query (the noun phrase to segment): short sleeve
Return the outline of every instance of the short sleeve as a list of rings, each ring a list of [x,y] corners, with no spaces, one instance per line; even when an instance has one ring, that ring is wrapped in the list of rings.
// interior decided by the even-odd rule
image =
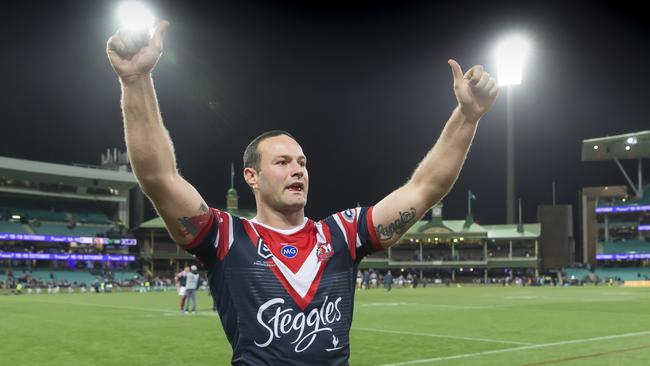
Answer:
[[[358,207],[340,212],[333,215],[334,220],[343,233],[352,257],[358,264],[364,257],[368,255],[383,249],[372,222],[372,213],[373,207]]]
[[[223,260],[228,249],[232,243],[232,217],[227,213],[214,208],[210,208],[210,217],[204,226],[194,240],[182,247],[191,254],[195,255],[205,266],[212,266],[218,260]]]

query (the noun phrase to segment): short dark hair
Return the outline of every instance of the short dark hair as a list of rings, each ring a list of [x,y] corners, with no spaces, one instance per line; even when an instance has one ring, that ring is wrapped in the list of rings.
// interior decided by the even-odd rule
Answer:
[[[278,136],[285,135],[297,141],[294,136],[289,133],[285,131],[279,130],[272,130],[263,133],[252,140],[247,147],[244,152],[243,159],[243,164],[244,168],[250,168],[255,169],[258,173],[260,169],[261,156],[258,150],[259,143],[268,138]]]

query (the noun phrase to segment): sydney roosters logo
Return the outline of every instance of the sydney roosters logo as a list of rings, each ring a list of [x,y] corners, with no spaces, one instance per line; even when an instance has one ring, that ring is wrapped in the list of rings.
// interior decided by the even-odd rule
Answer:
[[[319,262],[325,261],[331,257],[334,254],[333,249],[331,243],[319,243],[317,249],[317,257]]]
[[[290,344],[295,344],[295,352],[299,353],[304,351],[310,347],[321,333],[331,334],[333,347],[325,350],[328,351],[334,351],[342,348],[330,325],[341,320],[342,315],[338,305],[343,298],[339,297],[333,301],[329,301],[327,296],[320,308],[313,308],[309,313],[299,312],[291,308],[283,308],[282,305],[286,302],[281,298],[274,298],[266,302],[259,307],[257,314],[257,321],[267,332],[266,338],[259,342],[255,340],[255,344],[259,347],[267,347],[274,339],[278,339],[286,336],[295,337]]]

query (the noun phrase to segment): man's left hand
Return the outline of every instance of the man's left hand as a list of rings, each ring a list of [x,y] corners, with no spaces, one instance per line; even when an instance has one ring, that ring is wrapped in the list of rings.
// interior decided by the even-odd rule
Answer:
[[[498,92],[498,85],[496,81],[490,74],[485,71],[481,65],[476,65],[471,68],[463,75],[461,67],[455,60],[451,59],[448,62],[451,67],[454,80],[454,92],[458,101],[461,112],[468,118],[478,120],[494,105]]]

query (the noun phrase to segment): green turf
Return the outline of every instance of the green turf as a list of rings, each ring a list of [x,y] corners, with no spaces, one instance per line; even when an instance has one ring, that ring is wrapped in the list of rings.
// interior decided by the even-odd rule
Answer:
[[[381,289],[358,291],[351,337],[351,365],[571,365],[650,365],[650,290],[615,287],[553,288],[452,287],[448,288],[396,289],[389,293]],[[177,297],[174,292],[154,293],[75,294],[0,296],[1,365],[141,365],[229,365],[231,352],[217,317],[210,309],[211,302],[205,292],[198,295],[200,310],[196,316],[183,315],[176,311]]]

